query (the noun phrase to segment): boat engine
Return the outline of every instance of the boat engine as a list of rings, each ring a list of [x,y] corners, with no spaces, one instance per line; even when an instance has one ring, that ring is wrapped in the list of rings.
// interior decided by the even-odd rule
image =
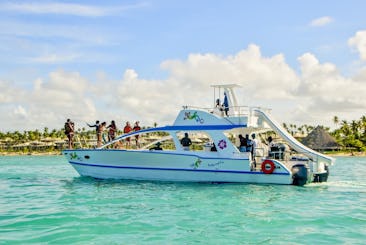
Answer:
[[[306,184],[310,178],[310,172],[309,168],[306,164],[300,163],[301,164],[297,164],[293,165],[292,169],[291,169],[293,177],[293,185],[302,186]]]
[[[323,182],[327,182],[327,181],[329,174],[329,168],[328,166],[324,164],[323,169],[323,171],[322,172],[314,173],[314,177],[313,182],[320,182],[318,183]]]

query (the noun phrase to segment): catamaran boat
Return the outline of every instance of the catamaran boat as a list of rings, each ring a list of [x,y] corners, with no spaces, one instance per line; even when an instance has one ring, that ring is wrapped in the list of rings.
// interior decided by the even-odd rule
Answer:
[[[203,108],[186,106],[180,111],[173,124],[168,126],[149,128],[121,135],[114,140],[106,143],[99,148],[87,149],[74,149],[64,150],[63,154],[80,175],[101,179],[122,179],[160,181],[201,182],[212,182],[216,183],[225,182],[298,185],[302,186],[308,183],[317,182],[326,182],[329,174],[329,167],[334,163],[334,159],[313,150],[300,143],[277,122],[271,117],[270,110],[256,107],[239,106],[234,89],[239,85],[231,84],[213,85],[215,99],[217,94],[225,93],[229,106],[228,116],[220,106],[213,108]],[[242,151],[238,148],[239,142],[238,135],[250,135],[255,134],[257,139],[256,148],[248,151]],[[139,148],[122,148],[118,147],[129,138],[133,140],[138,135],[139,139],[148,142]],[[271,147],[266,146],[263,136],[274,135],[281,141]],[[188,151],[181,143],[181,139],[187,132],[193,143]],[[152,147],[160,144],[162,147]]]

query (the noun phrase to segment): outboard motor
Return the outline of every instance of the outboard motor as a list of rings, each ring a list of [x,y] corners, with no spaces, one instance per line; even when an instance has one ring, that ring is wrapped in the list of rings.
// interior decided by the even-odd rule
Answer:
[[[293,181],[292,185],[302,186],[306,184],[310,178],[310,171],[307,165],[305,164],[299,163],[301,164],[297,164],[293,165],[292,169]]]
[[[326,165],[324,165],[324,169],[323,173],[315,173],[314,176],[313,182],[327,182],[327,181],[329,174],[329,167]]]

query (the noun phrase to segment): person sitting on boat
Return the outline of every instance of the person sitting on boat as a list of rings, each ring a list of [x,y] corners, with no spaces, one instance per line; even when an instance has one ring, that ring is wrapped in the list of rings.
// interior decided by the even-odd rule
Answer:
[[[133,129],[132,128],[130,125],[129,121],[127,121],[125,126],[123,132],[126,134],[130,133]],[[130,137],[127,137],[126,140],[126,148],[130,146]]]
[[[275,144],[273,141],[273,139],[270,135],[267,140],[268,140],[268,147],[270,148],[274,146]]]
[[[248,145],[247,138],[244,138],[240,133],[239,136],[238,135],[240,142],[239,148],[238,146],[240,152],[246,152],[247,150]]]
[[[224,107],[225,115],[228,116],[229,106],[228,100],[226,92],[224,92],[224,101],[222,106]]]
[[[161,143],[159,142],[157,142],[154,147],[153,147],[148,150],[163,150],[161,147]]]
[[[183,137],[180,142],[181,142],[182,145],[184,150],[189,151],[189,148],[191,144],[192,146],[192,142],[191,140],[188,136],[188,133],[185,133],[184,139]]]
[[[224,116],[224,109],[222,105],[220,104],[220,100],[218,97],[216,100],[215,110],[216,114],[223,116]]]
[[[215,152],[217,152],[217,149],[214,142],[212,146],[210,149],[210,151]]]

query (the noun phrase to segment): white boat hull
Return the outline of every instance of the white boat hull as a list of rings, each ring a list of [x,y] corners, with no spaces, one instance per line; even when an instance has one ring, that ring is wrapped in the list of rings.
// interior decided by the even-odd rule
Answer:
[[[292,173],[277,161],[275,171],[271,174],[265,174],[260,171],[251,171],[248,157],[242,156],[235,158],[221,158],[217,155],[193,152],[159,151],[153,151],[143,150],[139,151],[113,150],[67,150],[63,152],[69,162],[81,176],[88,176],[103,179],[126,179],[141,180],[164,181],[197,182],[228,182],[251,183],[292,184]]]

